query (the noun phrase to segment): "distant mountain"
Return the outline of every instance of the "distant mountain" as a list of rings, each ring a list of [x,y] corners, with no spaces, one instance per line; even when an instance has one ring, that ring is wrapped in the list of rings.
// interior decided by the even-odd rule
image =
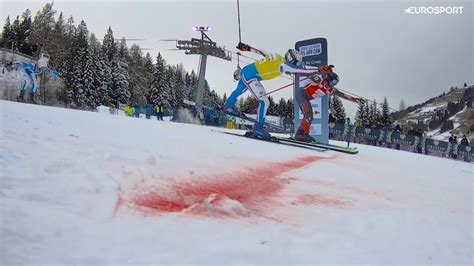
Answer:
[[[420,129],[424,132],[427,132],[428,136],[440,140],[447,140],[451,134],[457,135],[459,140],[465,133],[471,144],[474,140],[474,109],[471,107],[474,99],[474,85],[461,88],[452,87],[448,92],[432,98],[423,103],[412,106],[400,111],[392,113],[392,117],[395,122],[402,125],[407,131],[413,129]]]

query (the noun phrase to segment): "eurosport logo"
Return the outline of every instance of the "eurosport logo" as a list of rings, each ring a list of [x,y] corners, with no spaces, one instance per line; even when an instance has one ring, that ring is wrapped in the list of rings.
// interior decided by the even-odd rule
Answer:
[[[405,9],[405,14],[416,15],[462,15],[463,13],[463,6],[412,6]]]
[[[299,51],[303,57],[318,55],[322,53],[322,44],[320,43],[315,43],[317,44],[313,44],[299,47]]]

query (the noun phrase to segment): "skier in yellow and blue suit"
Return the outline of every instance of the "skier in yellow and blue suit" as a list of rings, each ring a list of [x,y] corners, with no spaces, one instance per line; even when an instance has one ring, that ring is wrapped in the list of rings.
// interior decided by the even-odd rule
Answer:
[[[237,87],[231,94],[224,106],[224,112],[236,116],[242,116],[236,105],[238,97],[248,90],[251,92],[254,97],[258,99],[259,105],[257,115],[257,121],[251,134],[252,137],[260,139],[270,139],[271,135],[264,129],[265,117],[269,104],[269,100],[264,88],[259,81],[273,79],[284,73],[293,74],[310,75],[319,74],[321,71],[316,67],[307,67],[302,65],[302,56],[296,49],[289,49],[283,58],[280,54],[268,54],[253,48],[240,42],[237,48],[242,51],[251,51],[264,56],[264,58],[246,66],[241,69],[240,74],[236,75],[239,80]]]

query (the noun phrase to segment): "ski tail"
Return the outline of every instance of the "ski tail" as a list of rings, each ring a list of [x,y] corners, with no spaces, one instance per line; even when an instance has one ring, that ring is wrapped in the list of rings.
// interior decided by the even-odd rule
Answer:
[[[257,123],[258,121],[257,119],[250,117],[247,116],[243,113],[239,116],[227,113],[222,110],[222,108],[215,108],[201,104],[198,104],[192,101],[186,100],[186,99],[182,102],[188,105],[204,108],[212,110],[216,112],[218,112],[244,120],[254,123]],[[265,121],[264,126],[264,127],[272,129],[273,132],[280,133],[286,133],[286,129],[284,127],[266,122]]]
[[[292,138],[285,138],[273,137],[275,138],[281,142],[295,143],[300,145],[304,145],[314,147],[321,148],[343,153],[355,155],[359,152],[357,148],[346,147],[337,145],[329,144],[324,144],[313,142],[308,143],[306,142],[299,141]]]
[[[267,140],[263,139],[254,138],[249,134],[241,134],[232,132],[220,131],[216,131],[218,130],[214,131],[217,132],[235,136],[243,137],[256,140],[268,142],[282,145],[294,147],[298,148],[302,148],[320,152],[325,152],[329,149],[325,148],[318,147],[311,145],[304,145],[307,143],[291,142],[287,141],[278,139],[279,138],[271,137],[273,138]]]

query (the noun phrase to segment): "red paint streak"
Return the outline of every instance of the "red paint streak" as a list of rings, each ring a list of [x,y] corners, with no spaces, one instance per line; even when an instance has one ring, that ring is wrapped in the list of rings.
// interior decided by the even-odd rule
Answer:
[[[263,166],[209,176],[197,176],[191,181],[159,186],[151,189],[136,191],[128,197],[127,204],[147,213],[165,213],[186,211],[188,213],[204,215],[208,215],[208,209],[204,206],[211,205],[217,205],[223,201],[228,200],[232,203],[237,202],[237,207],[242,206],[251,214],[265,217],[269,215],[273,209],[280,207],[283,204],[278,200],[279,192],[295,178],[284,177],[283,174],[326,158],[313,156],[308,156],[289,161],[274,163],[268,163]]]
[[[119,208],[125,204],[125,201],[122,195],[122,189],[120,185],[119,184],[118,190],[116,203],[113,211],[113,215],[116,215],[118,212]]]
[[[305,194],[298,196],[296,200],[291,204],[296,205],[300,204],[309,205],[315,205],[334,208],[342,208],[347,206],[348,202],[336,197],[332,197],[324,196],[317,194]]]

